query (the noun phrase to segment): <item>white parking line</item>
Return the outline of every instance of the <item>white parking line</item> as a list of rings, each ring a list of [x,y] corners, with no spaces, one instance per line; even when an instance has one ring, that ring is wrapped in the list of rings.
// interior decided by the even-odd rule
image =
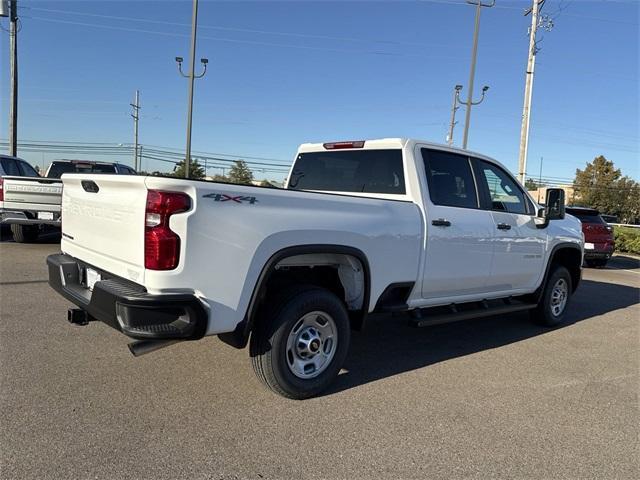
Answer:
[[[633,270],[632,270],[621,268],[610,266],[606,269],[613,269],[623,271],[630,273],[634,273],[635,274],[640,275],[640,272]]]

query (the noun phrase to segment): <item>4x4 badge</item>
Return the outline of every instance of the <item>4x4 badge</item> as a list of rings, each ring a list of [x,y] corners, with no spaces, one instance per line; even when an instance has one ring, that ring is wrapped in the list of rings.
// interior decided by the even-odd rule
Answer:
[[[245,203],[254,204],[258,202],[257,197],[249,196],[235,196],[224,194],[214,193],[203,195],[203,198],[211,198],[217,202],[225,202],[230,201],[238,203]]]

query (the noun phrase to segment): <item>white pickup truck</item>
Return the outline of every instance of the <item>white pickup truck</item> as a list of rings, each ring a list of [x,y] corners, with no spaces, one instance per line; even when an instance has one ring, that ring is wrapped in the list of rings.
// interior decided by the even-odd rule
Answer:
[[[0,155],[0,223],[10,225],[15,242],[32,242],[36,240],[43,226],[47,225],[57,227],[61,226],[61,203],[63,183],[59,179],[63,173],[94,173],[135,175],[136,171],[125,165],[114,163],[79,160],[56,160],[51,163],[43,179],[27,161],[14,157]]]
[[[317,395],[337,377],[348,351],[351,329],[362,329],[368,313],[408,311],[413,325],[421,326],[530,309],[535,320],[547,326],[559,325],[580,279],[583,250],[581,223],[564,212],[564,191],[549,188],[546,207],[540,208],[506,169],[493,159],[466,151],[416,140],[395,138],[388,139],[301,145],[284,189],[276,189],[157,177],[64,174],[62,252],[48,257],[50,286],[80,308],[69,309],[68,320],[79,325],[98,319],[137,341],[129,345],[135,356],[173,343],[213,335],[240,349],[250,342],[250,353],[256,374],[270,388],[283,396],[299,399]]]

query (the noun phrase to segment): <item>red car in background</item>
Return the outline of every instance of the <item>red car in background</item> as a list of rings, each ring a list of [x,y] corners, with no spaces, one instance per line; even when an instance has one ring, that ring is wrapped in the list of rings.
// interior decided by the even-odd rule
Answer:
[[[578,218],[582,224],[582,229],[585,239],[584,255],[585,263],[590,267],[604,267],[613,253],[615,244],[614,239],[613,228],[606,223],[596,209],[581,207],[567,207],[565,212]]]

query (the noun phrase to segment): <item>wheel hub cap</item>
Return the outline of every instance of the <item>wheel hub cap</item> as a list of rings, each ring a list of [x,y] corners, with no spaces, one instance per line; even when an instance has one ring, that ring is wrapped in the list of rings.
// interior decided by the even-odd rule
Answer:
[[[551,311],[554,316],[559,316],[564,310],[566,306],[568,297],[568,285],[565,279],[561,279],[557,280],[553,287],[551,295]]]
[[[327,368],[335,354],[337,342],[337,329],[333,318],[325,312],[316,311],[306,314],[295,323],[288,336],[286,351],[286,358],[287,364],[292,373],[298,377],[305,379],[314,378]]]

